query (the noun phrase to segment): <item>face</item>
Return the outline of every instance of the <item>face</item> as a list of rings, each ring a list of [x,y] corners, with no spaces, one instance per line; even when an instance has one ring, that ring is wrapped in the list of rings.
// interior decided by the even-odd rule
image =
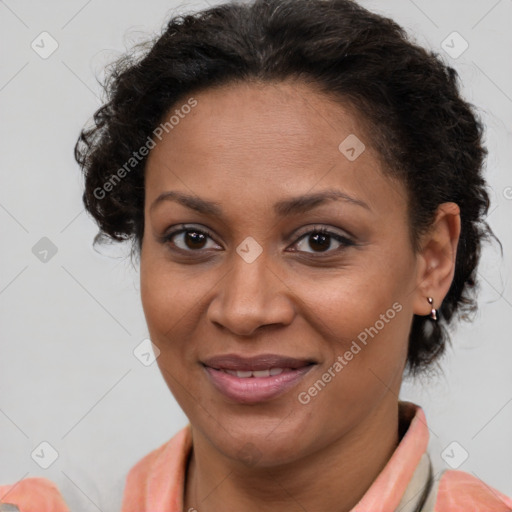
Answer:
[[[145,186],[145,228],[141,256],[141,296],[150,337],[161,352],[157,360],[164,379],[194,428],[218,452],[233,459],[256,458],[259,464],[269,466],[292,462],[362,430],[382,409],[396,403],[407,352],[407,342],[413,314],[413,291],[416,287],[417,259],[410,244],[405,188],[382,173],[382,165],[355,112],[300,83],[284,82],[277,84],[240,84],[211,89],[194,95],[195,105],[161,137],[147,159]]]

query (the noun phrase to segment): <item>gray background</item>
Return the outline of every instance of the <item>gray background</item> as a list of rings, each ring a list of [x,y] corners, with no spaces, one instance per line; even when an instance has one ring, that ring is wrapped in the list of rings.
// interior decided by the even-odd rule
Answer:
[[[206,2],[145,1],[51,0],[40,2],[0,0],[0,42],[2,50],[0,74],[0,175],[0,228],[1,232],[0,299],[1,352],[0,361],[0,484],[13,483],[24,477],[43,476],[56,482],[72,510],[115,512],[120,506],[125,474],[138,459],[163,443],[188,422],[164,384],[155,363],[146,367],[132,352],[148,335],[140,303],[138,275],[129,263],[127,245],[103,249],[100,255],[91,248],[96,226],[84,211],[81,203],[82,177],[71,153],[80,129],[102,102],[95,76],[101,80],[104,66],[139,40],[158,33],[170,15],[206,7]],[[401,397],[422,404],[431,430],[430,450],[436,471],[449,467],[440,454],[454,441],[447,454],[459,463],[465,451],[470,455],[459,467],[512,497],[512,346],[509,329],[512,306],[511,272],[512,144],[511,1],[371,0],[361,4],[393,18],[414,35],[419,43],[436,49],[461,74],[465,98],[477,105],[487,127],[486,140],[490,153],[487,174],[493,192],[489,222],[504,245],[504,259],[495,246],[487,246],[479,272],[482,285],[479,312],[473,324],[463,324],[453,333],[453,347],[443,361],[444,376],[404,384]],[[459,58],[450,57],[440,45],[455,30],[470,44]],[[42,32],[46,31],[59,43],[56,52],[44,59],[32,49],[31,42],[48,52],[51,42]],[[49,442],[59,456],[46,470],[38,465],[51,462],[52,451],[40,442]],[[58,251],[43,253],[49,243],[46,236]]]

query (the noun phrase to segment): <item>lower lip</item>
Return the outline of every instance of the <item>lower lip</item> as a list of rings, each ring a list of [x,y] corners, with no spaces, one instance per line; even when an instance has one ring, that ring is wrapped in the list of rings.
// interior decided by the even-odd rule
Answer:
[[[206,366],[204,367],[215,388],[228,398],[241,403],[251,404],[266,401],[278,397],[296,385],[312,369],[314,365],[309,365],[304,367],[285,372],[278,375],[266,377],[258,377],[240,378],[229,374],[223,371],[214,369]]]

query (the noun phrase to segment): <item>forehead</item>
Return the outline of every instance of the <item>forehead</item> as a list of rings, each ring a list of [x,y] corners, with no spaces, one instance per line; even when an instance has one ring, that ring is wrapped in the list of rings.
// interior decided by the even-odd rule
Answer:
[[[351,113],[349,105],[343,105],[317,92],[306,84],[297,81],[268,83],[244,82],[207,89],[193,95],[197,105],[179,119],[179,123],[171,129],[172,137],[166,137],[166,147],[175,150],[183,146],[202,154],[215,148],[230,149],[219,156],[224,160],[241,152],[259,151],[263,148],[271,152],[277,144],[283,144],[280,153],[288,159],[296,155],[301,159],[318,160],[320,151],[309,151],[316,147],[322,149],[329,147],[337,157],[338,144],[351,133],[357,133],[364,138],[357,114]],[[174,106],[169,114],[179,111],[188,99],[184,98]],[[260,152],[259,157],[264,158],[266,154]]]
[[[265,197],[303,194],[310,190],[335,186],[357,197],[363,194],[370,203],[378,202],[384,186],[397,187],[382,175],[380,159],[366,133],[363,122],[352,107],[333,100],[320,93],[307,84],[298,82],[256,83],[250,82],[212,88],[191,95],[197,103],[192,109],[179,109],[191,98],[186,98],[172,108],[168,116],[175,114],[175,123],[150,152],[146,167],[146,187],[147,201],[151,203],[163,190],[176,189],[227,200],[237,188],[240,195]]]

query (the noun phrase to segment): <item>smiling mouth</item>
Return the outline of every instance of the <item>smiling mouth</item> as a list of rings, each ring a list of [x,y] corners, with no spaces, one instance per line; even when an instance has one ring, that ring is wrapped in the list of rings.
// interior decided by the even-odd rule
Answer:
[[[272,354],[265,354],[253,357],[244,357],[234,354],[213,357],[201,362],[213,386],[225,397],[233,401],[246,404],[263,402],[280,396],[295,386],[318,362],[308,359],[300,359]]]
[[[226,354],[209,358],[201,363],[205,366],[219,370],[239,372],[252,372],[254,377],[264,377],[269,375],[263,374],[259,374],[259,372],[275,371],[277,375],[283,371],[299,369],[317,362],[309,358],[300,359],[287,356],[283,356],[275,354],[263,354],[256,356],[247,357],[236,354]],[[252,375],[246,375],[247,378]],[[238,376],[243,377],[243,375]]]
[[[237,377],[240,378],[260,378],[279,375],[283,373],[296,371],[296,369],[288,368],[282,368],[274,367],[269,369],[259,370],[231,370],[220,368],[218,370]]]

